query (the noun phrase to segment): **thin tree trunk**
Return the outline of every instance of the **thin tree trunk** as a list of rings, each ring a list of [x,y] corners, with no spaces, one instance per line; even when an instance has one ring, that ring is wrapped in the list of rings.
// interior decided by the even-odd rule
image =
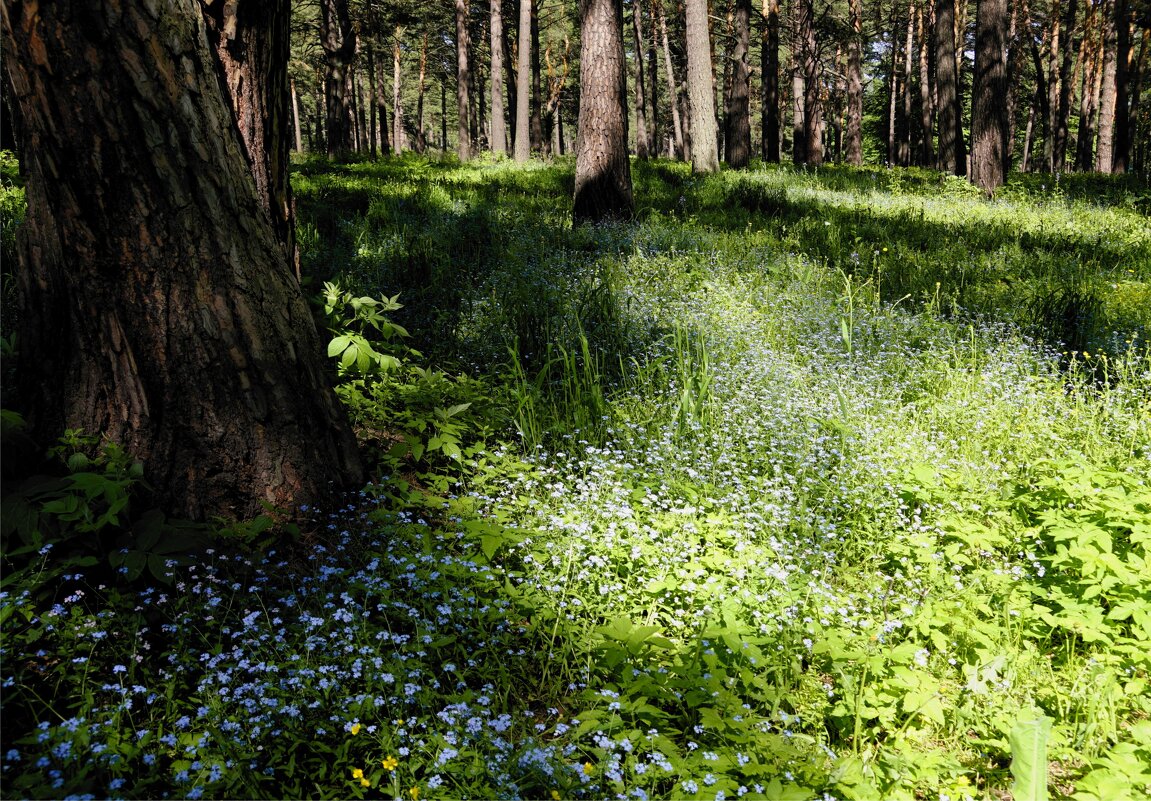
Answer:
[[[393,46],[393,113],[394,117],[393,128],[394,133],[393,138],[395,153],[401,153],[408,148],[407,138],[404,123],[402,83],[403,78],[402,67],[402,49],[401,44],[404,30],[402,26],[397,26],[394,31]]]
[[[471,78],[469,53],[468,8],[468,0],[455,0],[457,63],[457,84],[458,134],[457,152],[461,161],[470,160],[472,151],[469,118],[471,105],[469,91]]]
[[[580,82],[581,91],[573,216],[576,223],[630,218],[634,208],[628,152],[626,63],[624,53],[622,0],[580,0],[579,7],[581,27]]]
[[[385,80],[386,70],[382,63],[377,65],[375,81],[375,95],[377,106],[378,125],[373,135],[378,134],[381,154],[387,156],[392,152],[392,138],[388,131],[393,123],[386,104],[387,94]]]
[[[642,20],[642,0],[632,0],[633,37],[636,56],[635,66],[636,132],[636,153],[638,158],[645,159],[649,157],[651,149],[647,116],[647,96],[645,82],[643,55],[645,51]]]
[[[531,149],[530,127],[531,104],[530,63],[532,0],[520,0],[520,9],[517,52],[517,72],[516,115],[514,145],[514,159],[521,163],[529,161]]]
[[[918,10],[920,48],[919,56],[920,121],[921,125],[918,160],[921,165],[930,167],[935,164],[933,141],[935,111],[931,89],[930,70],[931,49],[930,44],[932,25],[932,6],[925,2]]]
[[[447,109],[447,82],[442,77],[440,80],[441,91],[440,120],[440,148],[442,152],[446,153],[448,149],[447,124],[446,107]]]
[[[365,110],[363,82],[359,70],[353,70],[354,100],[354,110],[356,122],[356,148],[358,153],[367,152],[369,135],[367,129],[366,110]]]
[[[542,119],[541,60],[540,55],[538,4],[533,2],[531,8],[530,28],[531,32],[531,72],[532,82],[530,128],[532,150],[539,153],[542,149],[543,130]]]
[[[1030,106],[1025,132],[1021,170],[1026,173],[1030,171],[1030,162],[1033,144],[1034,125],[1037,114],[1037,107],[1039,106],[1038,97],[1039,93],[1037,89],[1035,100]]]
[[[1090,171],[1094,163],[1094,154],[1098,120],[1099,96],[1102,82],[1101,65],[1101,46],[1096,29],[1096,23],[1099,17],[1094,6],[1090,6],[1084,26],[1084,39],[1081,57],[1083,77],[1078,132],[1076,144],[1075,169],[1082,171]]]
[[[799,53],[793,53],[792,76],[792,159],[794,164],[801,165],[807,163],[805,130],[804,121],[804,98],[805,92],[802,65],[796,60]]]
[[[1007,112],[1006,151],[1004,157],[1004,167],[1005,175],[1010,173],[1013,161],[1017,129],[1017,119],[1019,60],[1018,5],[1011,2],[1007,36],[1006,72],[1007,98]]]
[[[812,0],[799,0],[800,14],[801,18],[804,79],[804,135],[806,140],[805,151],[805,163],[817,166],[823,164],[823,117],[822,100],[820,95],[821,81],[819,56],[815,30],[814,5]]]
[[[1062,47],[1061,62],[1057,77],[1057,83],[1053,84],[1058,91],[1056,102],[1053,106],[1055,115],[1052,128],[1053,152],[1050,168],[1054,173],[1065,169],[1069,127],[1071,90],[1073,81],[1071,76],[1075,50],[1073,46],[1072,37],[1077,7],[1077,0],[1066,0],[1065,12],[1060,25],[1067,44]],[[1052,62],[1060,55],[1058,43],[1053,36]]]
[[[649,88],[650,116],[648,120],[648,141],[650,154],[654,157],[659,155],[660,122],[658,95],[658,80],[657,63],[658,63],[655,7],[654,2],[649,5],[649,17],[651,21],[650,37],[647,41],[646,49],[648,70],[647,75]],[[640,3],[644,0],[634,0]]]
[[[762,11],[765,21],[762,37],[761,68],[762,94],[761,119],[762,136],[761,143],[762,155],[765,161],[777,163],[780,159],[780,108],[779,85],[779,32],[780,28],[779,13],[779,0],[762,0]]]
[[[19,333],[25,354],[19,372],[29,425],[41,442],[54,442],[67,428],[100,434],[142,462],[153,502],[167,514],[195,520],[248,518],[261,513],[263,502],[286,508],[319,500],[362,477],[354,439],[326,377],[319,337],[291,267],[291,245],[275,225],[292,207],[279,208],[278,186],[288,187],[288,2],[206,8],[198,4],[107,4],[92,2],[42,4],[34,13],[12,3],[0,7],[5,65],[29,146],[24,153],[27,212],[18,234],[21,255]],[[270,147],[258,161],[247,156],[253,147]],[[218,55],[229,44],[236,46],[232,58]]]
[[[891,32],[890,40],[891,46],[889,69],[886,144],[886,158],[887,164],[893,166],[899,163],[899,145],[897,109],[901,82],[899,74],[899,50],[896,45],[898,26],[898,2],[893,2],[891,12],[890,28]]]
[[[501,0],[490,0],[490,50],[491,56],[490,79],[491,109],[491,149],[497,156],[505,156],[507,152],[507,136],[503,92],[502,85],[504,72],[503,67],[503,21]]]
[[[912,70],[914,55],[914,34],[916,17],[915,10],[915,0],[911,0],[908,7],[908,16],[904,54],[902,97],[902,113],[904,130],[900,138],[899,147],[900,165],[909,166],[911,162],[912,122],[913,101],[912,82]]]
[[[426,151],[425,112],[426,75],[427,53],[428,35],[425,31],[421,39],[421,45],[419,67],[417,103],[417,132],[415,149],[421,155]]]
[[[688,91],[691,114],[690,124],[692,140],[692,172],[710,173],[719,169],[715,106],[707,0],[686,0],[686,30],[688,73]]]
[[[679,105],[679,99],[678,84],[673,67],[665,12],[661,0],[653,0],[653,6],[657,9],[661,36],[661,42],[665,64],[669,93],[669,101],[673,123],[675,156],[679,158],[685,158],[685,140]]]
[[[377,95],[376,67],[374,55],[374,49],[369,42],[366,48],[368,95],[368,109],[369,113],[368,136],[370,155],[374,161],[377,155],[379,138],[378,133],[378,122],[377,117],[379,101]]]
[[[299,103],[294,78],[291,81],[291,95],[293,118],[294,137],[295,149],[298,154],[303,152],[302,134],[299,110]]]
[[[1005,56],[1007,40],[1007,0],[978,0],[976,27],[976,60],[973,90],[972,141],[972,159],[971,180],[989,196],[1005,181],[1008,119],[1007,121],[1007,82]]]

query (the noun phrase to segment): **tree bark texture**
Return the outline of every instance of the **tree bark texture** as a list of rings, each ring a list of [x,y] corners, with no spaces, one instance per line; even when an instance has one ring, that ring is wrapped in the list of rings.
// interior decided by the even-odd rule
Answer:
[[[325,124],[328,157],[338,159],[345,158],[356,149],[354,113],[352,103],[354,92],[351,67],[356,51],[357,38],[348,9],[346,0],[320,0],[320,30],[321,44],[325,58],[325,76],[324,80],[326,119]]]
[[[761,46],[761,81],[762,85],[761,112],[761,152],[764,160],[770,162],[778,162],[780,158],[779,65],[779,45],[780,13],[779,0],[762,0],[762,12],[764,19]]]
[[[325,379],[319,338],[262,194],[227,89],[227,64],[210,44],[201,2],[111,5],[92,2],[7,3],[2,7],[6,68],[15,88],[25,128],[28,214],[21,230],[21,339],[28,357],[21,366],[32,428],[46,441],[73,427],[117,441],[143,462],[157,501],[166,512],[192,519],[255,516],[264,501],[283,506],[314,500],[362,478],[358,455],[343,414]],[[277,63],[260,84],[281,123],[287,119],[286,71]],[[249,18],[239,11],[237,41],[250,41],[259,33],[239,30]],[[269,40],[264,52],[281,59],[287,45]]]
[[[749,164],[751,156],[750,101],[750,69],[749,58],[751,0],[736,0],[733,21],[733,45],[731,55],[731,74],[725,106],[725,161],[734,168],[743,168]]]
[[[1127,172],[1131,140],[1130,113],[1129,72],[1131,26],[1129,6],[1127,0],[1115,0],[1116,49],[1114,137],[1111,170],[1116,173],[1123,173]]]
[[[579,8],[581,29],[580,79],[581,97],[579,109],[574,205],[574,222],[579,223],[631,218],[634,207],[628,152],[626,63],[624,53],[622,0],[580,0]]]
[[[1082,82],[1081,99],[1074,165],[1076,170],[1087,171],[1093,169],[1095,143],[1098,121],[1098,109],[1101,84],[1101,43],[1098,36],[1097,25],[1098,15],[1095,6],[1088,6],[1084,26],[1084,33],[1080,55]]]
[[[461,162],[471,159],[471,135],[469,126],[470,104],[469,85],[471,77],[469,56],[468,5],[467,0],[455,0],[457,64],[457,87],[458,133],[457,152]]]
[[[680,110],[678,83],[675,73],[672,59],[665,11],[661,0],[653,0],[659,21],[662,49],[667,77],[669,101],[673,125],[674,141],[673,139],[674,155],[680,158],[685,158],[685,138]]]
[[[1055,23],[1057,34],[1061,29],[1062,39],[1057,35],[1052,35],[1052,65],[1059,65],[1048,87],[1056,93],[1051,107],[1054,118],[1051,126],[1052,144],[1049,168],[1052,172],[1059,172],[1065,169],[1067,148],[1069,136],[1069,123],[1071,108],[1072,74],[1075,49],[1073,45],[1072,35],[1077,11],[1077,0],[1065,0],[1066,4],[1062,19]],[[1056,8],[1052,8],[1052,14],[1056,14]]]
[[[849,6],[851,33],[848,40],[847,55],[847,98],[845,143],[846,161],[850,164],[858,166],[862,164],[862,123],[863,101],[862,72],[862,0],[850,0]]]
[[[393,137],[394,149],[396,153],[401,153],[408,148],[407,138],[404,125],[403,97],[402,88],[403,75],[402,64],[402,49],[401,45],[404,29],[398,25],[394,32],[393,43]]]
[[[644,64],[645,43],[643,34],[642,11],[642,0],[633,0],[632,7],[633,33],[636,56],[635,60],[636,138],[636,153],[638,158],[644,159],[649,158],[652,149],[647,116],[647,99]]]
[[[804,85],[803,103],[804,107],[803,121],[804,151],[804,163],[815,166],[823,164],[823,111],[820,91],[822,82],[818,46],[815,31],[814,4],[812,0],[800,0],[798,6]]]
[[[1102,173],[1111,173],[1113,166],[1115,121],[1117,101],[1117,88],[1116,81],[1118,50],[1118,35],[1115,11],[1115,0],[1106,0],[1101,10],[1102,46],[1102,66],[1100,100],[1098,114],[1098,140],[1095,162],[1095,171]]]
[[[690,102],[690,118],[692,165],[693,172],[709,173],[719,170],[717,132],[707,0],[686,0],[686,31],[688,74],[688,91]]]
[[[962,100],[959,89],[959,77],[956,59],[955,34],[955,8],[953,0],[937,0],[935,34],[937,95],[937,106],[939,130],[939,169],[958,175],[966,175],[966,152],[962,127]]]
[[[542,148],[543,131],[542,118],[541,60],[540,55],[539,24],[539,12],[538,3],[532,2],[531,7],[530,23],[531,41],[531,76],[532,80],[531,93],[530,134],[531,147],[534,152],[540,152]]]
[[[920,128],[919,151],[918,158],[921,165],[929,167],[935,165],[935,159],[933,143],[934,117],[935,112],[931,88],[930,71],[931,49],[929,43],[932,28],[931,17],[931,5],[925,3],[919,7],[918,14],[920,35],[919,60]]]
[[[524,163],[530,158],[531,149],[530,128],[531,98],[530,76],[531,16],[532,0],[520,0],[517,54],[516,113],[514,145],[514,157],[517,162]]]
[[[1006,175],[1008,121],[1007,116],[1007,81],[1005,57],[1007,42],[1007,0],[977,0],[975,71],[973,87],[972,141],[971,181],[990,196],[1004,182]]]
[[[503,156],[507,154],[507,135],[503,91],[503,21],[501,0],[490,0],[490,46],[491,58],[490,81],[491,103],[491,147],[494,154]]]

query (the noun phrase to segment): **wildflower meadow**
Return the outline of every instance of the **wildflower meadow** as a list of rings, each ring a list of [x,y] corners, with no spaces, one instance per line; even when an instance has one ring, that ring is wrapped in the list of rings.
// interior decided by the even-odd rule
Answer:
[[[18,415],[4,412],[1,795],[13,798],[771,799],[1141,799],[1151,791],[1151,193],[1133,177],[1016,176],[992,202],[962,181],[919,169],[765,167],[701,177],[673,162],[635,162],[636,221],[572,228],[573,164],[432,161],[409,157],[339,166],[317,159],[297,162],[294,177],[305,286],[328,333],[333,375],[373,469],[371,483],[333,508],[272,509],[256,520],[192,526],[147,508],[147,475],[127,452],[84,431],[56,443],[29,443]],[[18,449],[50,450],[55,467],[33,476],[8,474]],[[7,182],[4,208],[19,209],[19,187]]]

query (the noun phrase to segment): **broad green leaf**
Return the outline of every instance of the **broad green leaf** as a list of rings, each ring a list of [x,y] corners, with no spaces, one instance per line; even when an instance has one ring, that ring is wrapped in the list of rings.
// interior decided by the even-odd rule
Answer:
[[[1009,739],[1012,757],[1010,768],[1013,778],[1012,793],[1015,801],[1047,801],[1047,742],[1054,719],[1046,716],[1040,716],[1035,718],[1019,720],[1009,734]]]

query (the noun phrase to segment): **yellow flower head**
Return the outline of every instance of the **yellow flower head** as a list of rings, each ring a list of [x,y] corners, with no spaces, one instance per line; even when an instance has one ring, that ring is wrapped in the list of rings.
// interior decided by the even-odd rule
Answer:
[[[394,771],[398,764],[398,760],[393,756],[387,756],[381,763],[384,768],[389,771]]]
[[[353,736],[358,734],[362,728],[361,724],[357,722],[351,726],[350,732]]]
[[[583,765],[582,769],[585,775],[590,775],[594,772],[594,768],[591,762],[587,762]]]
[[[360,768],[354,768],[352,771],[352,775],[353,779],[358,779],[362,780],[364,776],[364,771]]]
[[[418,799],[420,793],[420,789],[418,786],[414,786],[409,789],[409,794],[412,799]]]
[[[366,788],[371,786],[371,782],[366,778],[361,778],[360,781],[362,787]]]
[[[551,796],[554,801],[560,801],[561,796],[558,790],[553,789],[551,792]]]

